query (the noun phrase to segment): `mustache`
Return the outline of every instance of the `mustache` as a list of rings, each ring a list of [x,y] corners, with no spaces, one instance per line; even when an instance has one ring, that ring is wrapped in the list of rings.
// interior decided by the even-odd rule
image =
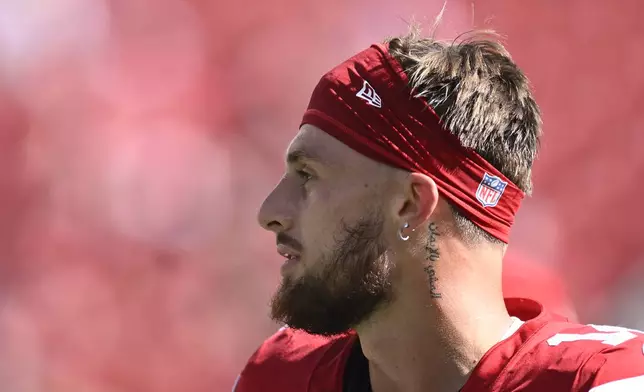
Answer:
[[[298,241],[288,235],[284,233],[278,233],[276,238],[276,242],[279,246],[281,244],[293,249],[294,251],[301,252],[303,247],[302,246]]]

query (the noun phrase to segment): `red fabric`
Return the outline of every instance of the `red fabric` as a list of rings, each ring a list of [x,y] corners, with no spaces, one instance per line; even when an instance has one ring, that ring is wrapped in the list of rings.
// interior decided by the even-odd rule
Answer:
[[[507,243],[511,227],[524,194],[501,173],[473,150],[464,148],[456,137],[444,129],[437,115],[423,99],[413,97],[408,85],[408,80],[400,64],[388,54],[387,46],[381,45],[372,45],[324,75],[314,90],[308,108],[303,117],[302,123],[316,126],[365,156],[392,166],[425,174],[434,179],[443,197],[456,206],[474,223],[493,236]],[[508,183],[496,205],[486,206],[477,197],[477,192],[486,173]]]
[[[355,335],[349,334],[334,338],[311,335],[304,332],[288,328],[283,328],[267,340],[252,356],[239,378],[234,392],[253,392],[257,391],[272,392],[298,392],[302,391],[319,392],[341,392],[343,388],[343,381],[344,367],[350,355]]]
[[[582,378],[587,385],[591,388],[591,392],[595,392],[592,388],[597,388],[596,392],[617,392],[644,391],[644,367],[642,364],[643,351],[642,341],[633,339],[623,344],[605,349],[599,354],[594,357],[584,368],[584,372],[589,373],[587,376]]]
[[[535,301],[515,298],[506,300],[506,305],[511,315],[526,321],[512,336],[496,345],[485,354],[462,389],[461,392],[506,392],[520,390],[526,392],[587,392],[599,385],[608,385],[612,382],[638,382],[627,379],[644,374],[643,335],[637,332],[618,329],[614,332],[607,332],[598,327],[570,323],[561,318],[544,311],[542,306]],[[248,392],[261,390],[267,392],[294,392],[298,391],[321,392],[341,392],[344,368],[356,336],[349,334],[333,338],[320,337],[285,328],[267,340],[252,357],[238,380],[235,392]],[[611,345],[603,340],[612,340]]]

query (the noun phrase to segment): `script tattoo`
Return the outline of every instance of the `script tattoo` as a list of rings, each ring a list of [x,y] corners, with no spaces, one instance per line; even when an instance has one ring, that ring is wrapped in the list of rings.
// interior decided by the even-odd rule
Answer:
[[[440,234],[438,233],[438,229],[436,224],[432,222],[429,226],[429,239],[428,244],[426,247],[427,255],[427,259],[433,262],[439,261],[440,253],[437,244],[437,238]]]
[[[440,236],[437,225],[432,222],[429,226],[429,239],[426,248],[425,246],[428,264],[423,270],[427,273],[430,286],[430,294],[432,298],[441,298],[441,294],[438,292],[437,285],[438,280],[434,266],[434,264],[440,259],[440,252],[437,245],[437,237]]]

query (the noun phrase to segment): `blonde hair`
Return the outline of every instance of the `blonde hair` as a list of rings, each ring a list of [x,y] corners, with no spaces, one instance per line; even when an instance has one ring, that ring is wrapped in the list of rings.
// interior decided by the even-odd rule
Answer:
[[[541,115],[532,93],[528,80],[499,41],[498,35],[491,31],[471,31],[452,41],[441,41],[434,39],[433,34],[429,37],[424,37],[419,26],[414,24],[407,35],[388,39],[390,54],[400,62],[408,77],[414,95],[426,99],[440,117],[447,129],[458,137],[464,147],[475,150],[527,194],[532,192],[531,168],[537,154],[541,132]],[[452,205],[459,230],[472,241],[483,239],[498,241],[480,229],[464,217]]]

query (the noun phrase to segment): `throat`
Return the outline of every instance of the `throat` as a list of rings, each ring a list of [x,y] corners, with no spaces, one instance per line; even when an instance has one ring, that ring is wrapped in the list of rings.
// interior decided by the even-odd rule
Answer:
[[[372,392],[369,367],[369,362],[362,352],[359,338],[356,338],[350,355],[347,361],[345,368],[343,380],[343,392]]]
[[[482,317],[478,321],[489,328],[478,326],[479,332],[474,329],[453,330],[438,327],[437,334],[431,334],[432,327],[425,329],[424,333],[416,328],[399,328],[407,331],[403,334],[391,333],[392,329],[386,329],[390,332],[373,336],[368,332],[366,342],[357,337],[346,365],[344,381],[344,391],[351,392],[422,392],[452,392],[460,390],[465,384],[481,359],[493,346],[513,334],[522,324],[521,320],[509,317],[506,312],[505,317]],[[480,330],[488,330],[485,334]]]

